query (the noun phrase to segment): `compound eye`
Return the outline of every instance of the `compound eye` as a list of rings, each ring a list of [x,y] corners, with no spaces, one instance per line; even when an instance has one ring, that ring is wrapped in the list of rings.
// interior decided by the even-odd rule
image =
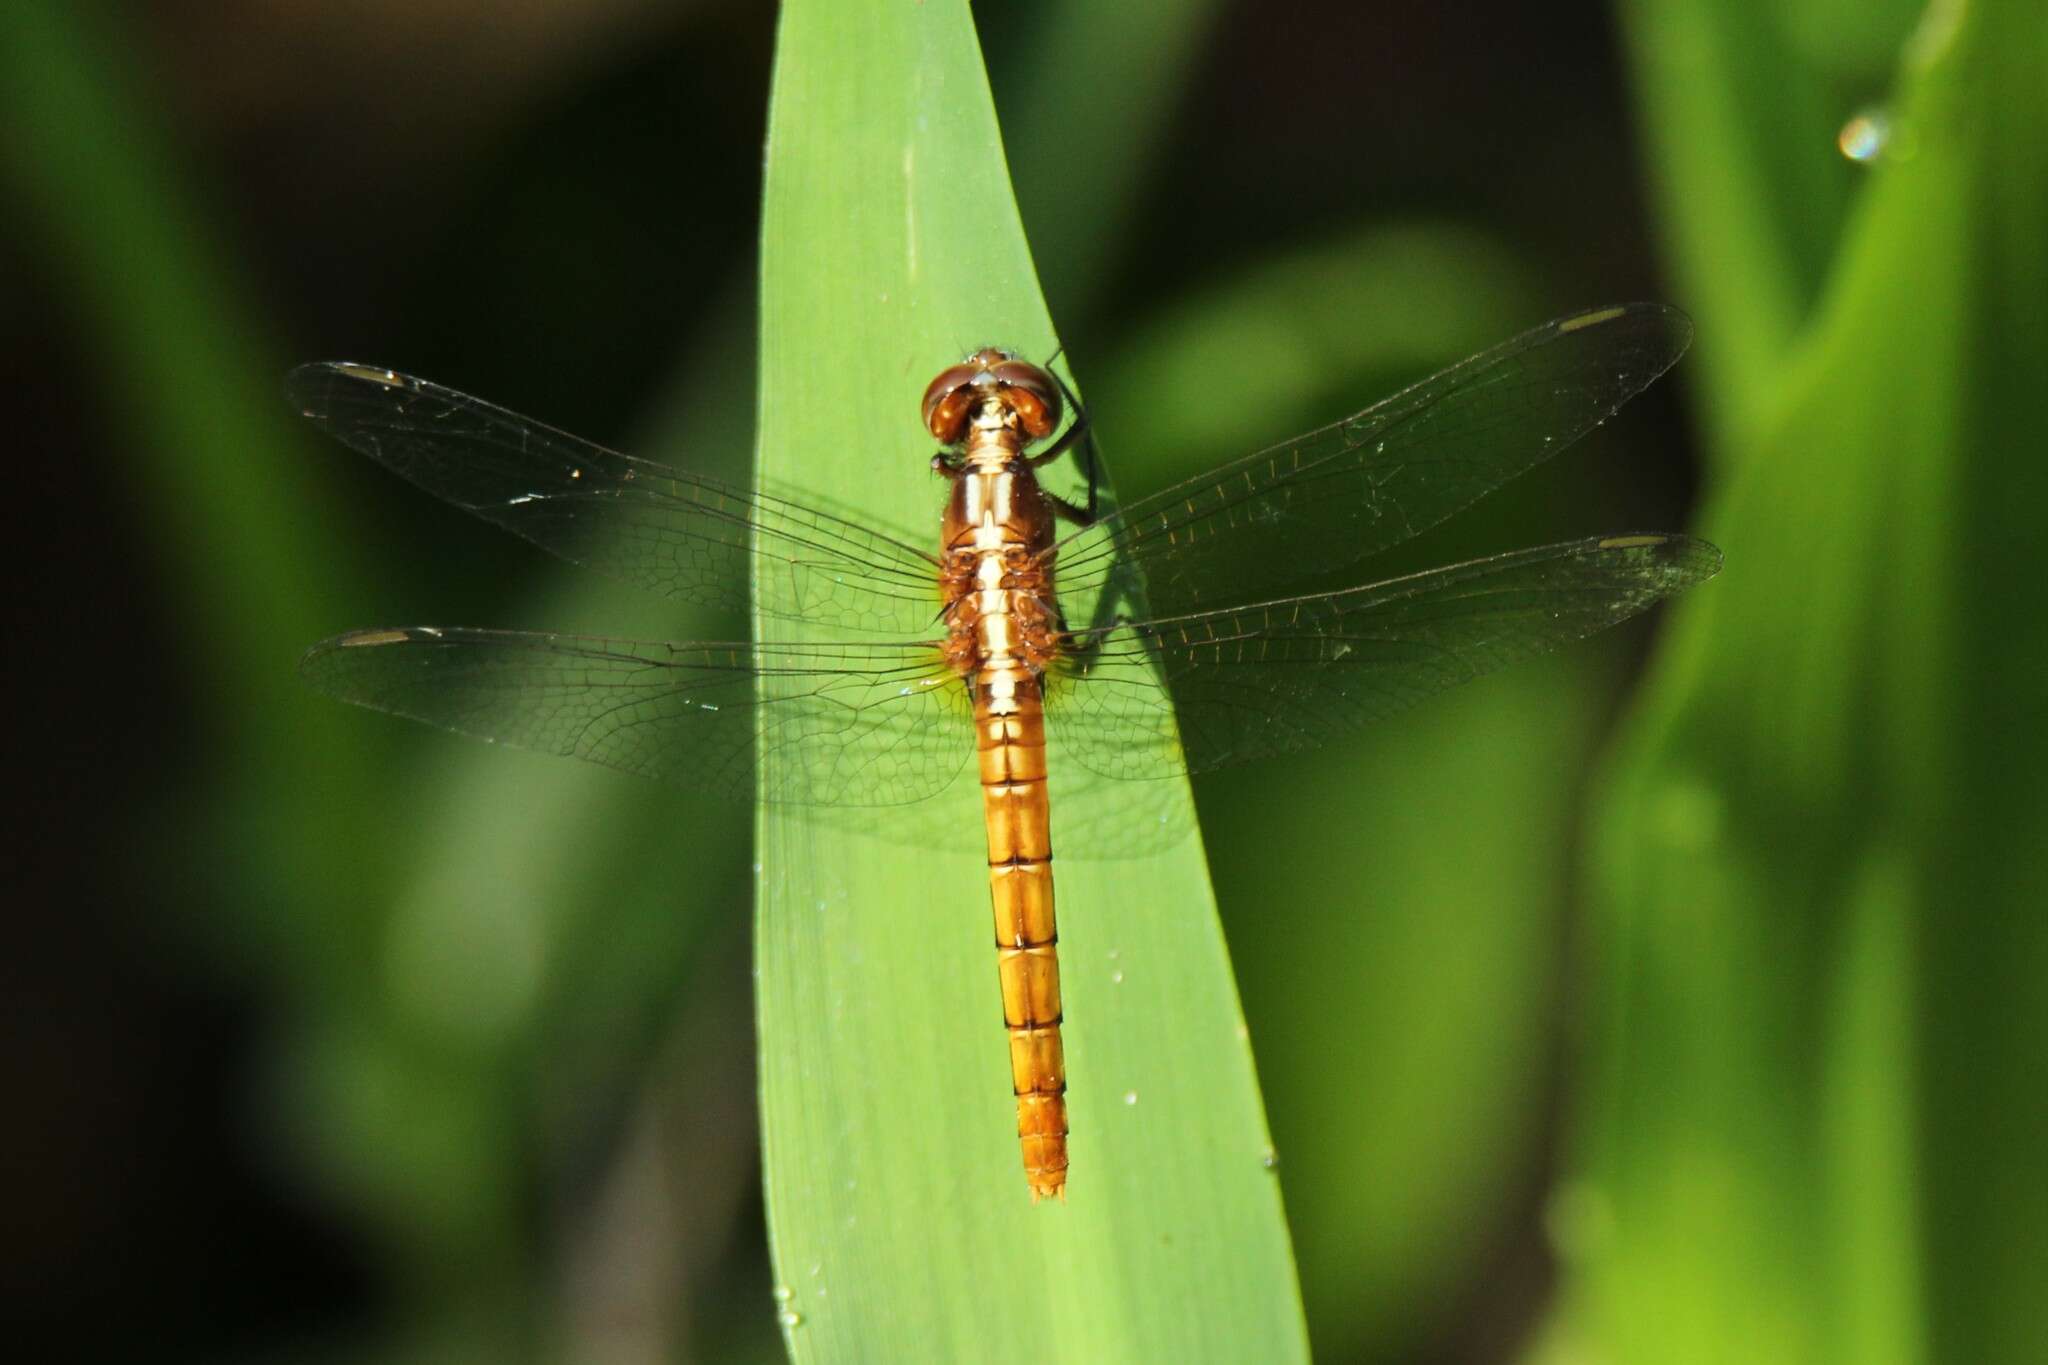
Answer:
[[[1040,366],[1012,358],[989,367],[989,372],[997,381],[1006,403],[1017,416],[1020,425],[1030,438],[1039,439],[1051,435],[1059,424],[1062,408],[1060,391],[1052,376]]]
[[[964,437],[966,424],[975,400],[974,381],[980,367],[964,364],[950,367],[939,374],[928,386],[922,401],[922,416],[927,429],[941,444],[954,445]]]

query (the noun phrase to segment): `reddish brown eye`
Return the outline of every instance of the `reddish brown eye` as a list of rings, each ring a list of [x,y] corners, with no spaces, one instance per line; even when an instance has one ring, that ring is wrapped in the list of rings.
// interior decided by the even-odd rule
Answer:
[[[1026,434],[1035,440],[1050,435],[1059,423],[1062,405],[1058,387],[1050,374],[1038,365],[1012,358],[991,366],[989,371],[1001,387],[1005,401],[1017,417]]]
[[[995,398],[1013,415],[1017,426],[1032,441],[1051,435],[1061,419],[1062,405],[1058,384],[1047,371],[997,347],[978,349],[962,363],[942,371],[928,386],[923,399],[923,416],[928,431],[944,445],[955,445],[965,438],[968,421],[979,403]]]
[[[922,402],[923,419],[929,432],[943,444],[952,445],[965,435],[965,424],[975,400],[973,381],[979,371],[979,366],[964,364],[950,367],[939,374],[928,386]]]

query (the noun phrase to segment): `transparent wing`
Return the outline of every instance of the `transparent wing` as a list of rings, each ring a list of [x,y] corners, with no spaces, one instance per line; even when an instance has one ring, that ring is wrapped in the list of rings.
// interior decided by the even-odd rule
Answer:
[[[1721,555],[1711,544],[1682,536],[1642,535],[1589,539],[1486,558],[1350,590],[1077,632],[1047,691],[1054,760],[1073,760],[1104,776],[1143,779],[1207,770],[1316,746],[1463,682],[1607,628],[1720,571]]]
[[[1691,327],[1684,313],[1656,303],[1603,308],[1554,321],[1467,360],[1337,423],[1286,441],[1129,505],[1053,546],[1059,590],[1069,623],[1080,628],[1103,625],[1138,598],[1125,587],[1133,570],[1142,578],[1148,613],[1177,614],[1212,608],[1365,558],[1420,533],[1551,456],[1600,423],[1674,364],[1689,342]]]
[[[937,614],[936,560],[907,544],[810,505],[740,488],[618,453],[446,387],[378,368],[344,362],[298,367],[289,377],[289,390],[302,413],[338,439],[435,495],[577,563],[687,602],[745,611],[751,568],[758,564],[762,610],[777,616],[907,637],[926,631]]]
[[[966,691],[929,644],[670,644],[460,628],[395,628],[351,632],[316,645],[305,655],[301,671],[315,688],[343,700],[522,749],[576,757],[679,784],[753,798],[757,732],[772,753],[767,800],[797,804],[891,805],[923,800],[952,782],[974,751]]]

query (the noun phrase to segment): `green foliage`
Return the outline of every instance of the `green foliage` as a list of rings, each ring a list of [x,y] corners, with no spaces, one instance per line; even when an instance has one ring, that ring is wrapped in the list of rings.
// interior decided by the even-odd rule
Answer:
[[[1736,338],[1707,395],[1728,480],[1704,530],[1726,547],[1732,572],[1678,614],[1665,667],[1610,770],[1593,852],[1599,980],[1580,1176],[1560,1205],[1574,1259],[1572,1337],[1616,1359],[1822,1361],[2036,1359],[2041,1339],[2033,1303],[2048,1225],[2042,1089],[2044,931],[2048,813],[2033,775],[2048,757],[2048,601],[2039,562],[2044,481],[2030,410],[2048,345],[2048,275],[2039,247],[2048,204],[2048,27],[2024,6],[1931,7],[1902,48],[1891,149],[1846,196],[1813,144],[1827,73],[1772,43],[1742,48],[1743,67],[1777,71],[1769,96],[1706,112],[1696,92],[1736,88],[1735,51],[1691,40],[1717,24],[1776,34],[1769,6],[1639,5],[1632,26],[1646,72],[1690,71],[1643,85],[1682,275],[1701,282],[1701,333]],[[1733,252],[1696,218],[1700,205],[1773,240]],[[1808,165],[1790,171],[1753,151],[1790,145]]]

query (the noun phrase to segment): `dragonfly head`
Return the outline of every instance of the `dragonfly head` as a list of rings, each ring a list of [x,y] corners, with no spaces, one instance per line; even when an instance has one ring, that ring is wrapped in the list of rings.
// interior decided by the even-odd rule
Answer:
[[[1046,370],[1000,348],[986,347],[941,372],[928,386],[921,405],[927,431],[944,445],[951,446],[964,440],[971,426],[979,424],[999,425],[1019,430],[1028,442],[1049,437],[1059,424],[1062,404],[1058,384]]]

